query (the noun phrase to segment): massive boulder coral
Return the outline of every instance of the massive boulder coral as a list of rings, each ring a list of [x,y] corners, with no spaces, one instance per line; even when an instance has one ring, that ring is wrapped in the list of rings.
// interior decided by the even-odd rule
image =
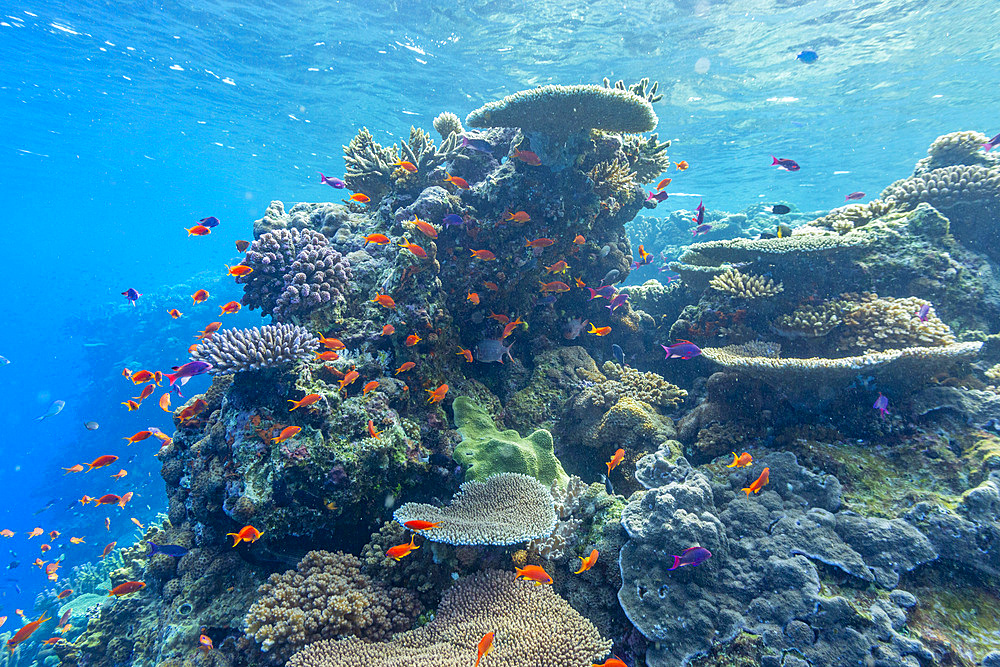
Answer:
[[[578,667],[601,660],[610,650],[611,642],[602,639],[595,627],[547,587],[537,587],[525,582],[515,581],[513,573],[488,570],[459,580],[444,596],[432,621],[417,629],[398,634],[388,642],[370,643],[353,638],[317,642],[294,655],[288,663],[289,667],[467,667],[475,658],[477,644],[487,632],[495,632],[493,648],[487,663],[499,667],[523,667],[527,665],[544,665],[548,667]]]
[[[312,229],[277,229],[263,234],[249,246],[243,263],[253,269],[251,273],[236,280],[245,286],[241,303],[251,308],[261,308],[264,315],[272,315],[275,322],[307,322],[321,310],[332,311],[344,302],[351,276],[350,263],[332,246],[324,235]]]
[[[212,364],[212,373],[225,374],[279,367],[310,357],[319,345],[318,339],[305,328],[289,324],[267,325],[250,329],[229,329],[218,331],[209,338],[203,339],[191,353],[191,359],[206,361]]]
[[[993,166],[1000,164],[1000,160],[995,153],[988,153],[983,150],[983,146],[990,138],[978,131],[956,131],[937,137],[928,148],[927,156],[918,161],[914,170],[914,175],[920,175],[939,168],[956,165],[972,165]]]
[[[473,480],[463,483],[449,505],[444,507],[408,502],[396,510],[393,517],[401,524],[415,520],[431,521],[440,524],[423,534],[428,540],[455,545],[510,545],[548,536],[552,532],[556,519],[552,496],[547,487],[533,477],[514,473],[500,473],[481,482]]]
[[[645,636],[656,643],[645,654],[649,667],[685,665],[720,642],[729,642],[744,630],[761,635],[768,649],[795,652],[816,667],[863,663],[876,657],[902,665],[910,654],[928,660],[932,653],[918,641],[901,633],[907,616],[897,601],[909,596],[901,593],[879,598],[863,613],[845,598],[822,594],[817,562],[838,569],[849,576],[891,590],[897,585],[901,574],[938,556],[928,539],[907,521],[865,518],[840,510],[840,486],[835,477],[814,474],[801,467],[790,452],[759,453],[752,471],[696,471],[682,458],[672,465],[662,451],[642,458],[636,476],[649,490],[632,496],[621,517],[630,538],[619,555],[622,578],[619,600],[630,619]],[[709,549],[714,557],[694,569],[669,571],[669,556],[695,544]],[[753,498],[739,490],[765,466],[769,467],[771,483]],[[858,629],[850,635],[843,635],[844,624]]]
[[[354,556],[338,552],[310,551],[294,569],[282,574],[274,574],[258,590],[259,598],[249,609],[246,616],[247,635],[259,643],[271,664],[282,664],[296,651],[319,640],[353,636],[375,641],[387,640],[393,633],[409,629],[422,609],[411,592],[400,588],[387,589],[375,583],[360,571],[360,561]]]

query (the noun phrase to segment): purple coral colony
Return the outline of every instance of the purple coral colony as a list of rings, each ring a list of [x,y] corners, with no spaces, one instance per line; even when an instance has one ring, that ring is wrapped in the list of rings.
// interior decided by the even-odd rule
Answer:
[[[774,202],[734,215],[700,206],[654,227],[642,213],[658,207],[690,164],[673,163],[655,133],[657,84],[544,86],[486,104],[462,121],[450,112],[434,119],[440,143],[420,128],[396,145],[382,146],[363,128],[346,146],[343,178],[321,174],[316,195],[348,195],[337,203],[270,204],[230,272],[245,294],[222,310],[258,309],[269,323],[248,330],[208,325],[170,378],[159,405],[174,414],[175,433],[139,432],[128,441],[157,437],[170,512],[137,543],[117,549],[101,592],[48,598],[43,609],[63,639],[46,648],[64,665],[519,666],[834,665],[997,665],[1000,561],[1000,344],[982,332],[1000,329],[1000,301],[992,267],[1000,260],[1000,241],[983,242],[980,230],[1000,217],[1000,160],[986,135],[961,131],[938,138],[910,176],[889,185],[878,198],[814,215]],[[133,403],[137,409],[162,376],[145,370],[126,373],[145,388]],[[205,394],[179,396],[188,377],[208,373],[214,378]],[[89,571],[70,574],[71,588],[87,591]],[[187,231],[205,237],[219,222],[214,216]],[[772,166],[798,173],[794,159],[774,156]],[[40,626],[10,638],[14,649]],[[112,464],[109,454],[79,470]],[[129,502],[117,494],[96,504]]]

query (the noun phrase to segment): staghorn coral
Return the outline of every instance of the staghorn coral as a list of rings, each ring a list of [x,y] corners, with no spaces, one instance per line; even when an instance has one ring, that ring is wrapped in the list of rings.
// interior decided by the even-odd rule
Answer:
[[[291,363],[310,356],[318,345],[318,339],[305,328],[288,324],[276,325],[267,325],[250,329],[229,329],[216,332],[211,338],[202,340],[191,354],[191,359],[207,361],[212,364],[212,374],[225,374],[269,368]]]
[[[894,202],[877,199],[863,204],[853,204],[836,208],[826,215],[809,222],[808,225],[830,229],[842,234],[846,233],[857,227],[863,227],[873,220],[881,217],[892,211],[894,207]]]
[[[725,272],[712,278],[709,282],[710,287],[716,290],[728,293],[738,298],[751,299],[774,296],[783,291],[783,286],[780,282],[776,284],[771,278],[741,273],[738,269],[730,269]]]
[[[364,193],[374,201],[380,200],[391,187],[393,173],[397,168],[392,164],[400,159],[395,146],[384,147],[377,143],[366,127],[362,127],[348,145],[343,147],[346,166],[344,179],[347,187],[356,192]]]
[[[469,667],[476,653],[477,644],[487,632],[495,632],[494,648],[482,664],[494,667],[522,667],[529,664],[550,667],[577,667],[599,660],[609,652],[612,642],[603,640],[595,627],[548,587],[538,587],[514,580],[513,573],[489,570],[462,579],[445,594],[433,620],[423,627],[396,635],[390,642],[369,643],[353,638],[315,643],[293,656],[288,665],[294,667]]]
[[[460,119],[456,114],[446,111],[435,117],[432,123],[434,128],[439,134],[443,140],[447,139],[452,133],[459,134],[465,132]]]
[[[350,263],[334,248],[323,234],[309,229],[277,229],[263,234],[250,245],[243,263],[255,269],[248,275],[237,278],[237,282],[244,285],[244,295],[240,303],[251,308],[262,308],[262,315],[272,315],[275,323],[304,320],[317,313],[343,304],[351,275]]]
[[[617,80],[612,87],[609,77],[605,77],[602,81],[604,88],[625,91],[646,99],[649,103],[654,103],[659,101],[663,98],[663,94],[657,94],[658,85],[658,81],[654,81],[652,85],[647,89],[649,82],[649,77],[644,77],[638,82],[632,85],[626,86],[623,80]]]
[[[649,132],[657,125],[657,118],[649,101],[626,90],[611,89],[596,85],[546,85],[534,89],[517,92],[498,101],[491,102],[471,112],[466,119],[466,124],[474,128],[497,127],[515,127],[528,131],[537,131],[563,136],[575,132],[596,129],[618,132]]]
[[[949,327],[937,317],[932,307],[925,322],[920,320],[916,314],[923,305],[931,305],[927,301],[914,297],[902,299],[882,297],[872,294],[867,294],[847,302],[842,305],[842,316],[845,329],[840,341],[840,350],[881,350],[904,347],[928,347],[950,345],[956,340]]]
[[[825,336],[842,323],[843,306],[835,302],[821,304],[817,306],[807,305],[798,308],[790,314],[784,315],[777,319],[771,326],[772,331],[785,338],[817,338]]]
[[[601,162],[595,165],[587,175],[593,185],[595,193],[602,197],[628,198],[637,186],[636,175],[631,169],[628,163],[615,158],[611,161]]]
[[[574,404],[591,408],[609,409],[623,397],[628,397],[661,409],[674,408],[687,396],[687,392],[672,384],[656,373],[642,372],[630,367],[607,361],[601,367],[602,373],[594,373],[586,369],[581,369],[577,372],[596,384],[586,388],[574,398]]]
[[[636,134],[627,134],[622,137],[623,144],[621,149],[628,161],[628,166],[635,174],[634,178],[639,183],[647,183],[652,181],[669,167],[670,162],[667,150],[670,146],[670,141],[659,142],[658,135],[654,133],[648,137]]]
[[[294,651],[319,640],[351,636],[377,641],[386,639],[394,633],[410,628],[421,611],[420,605],[409,591],[399,588],[388,589],[372,582],[368,576],[361,573],[360,562],[355,556],[338,552],[309,551],[294,570],[272,576],[258,590],[260,598],[250,606],[245,619],[247,635],[257,641],[272,663],[285,662]]]
[[[446,162],[467,157],[457,151],[459,144],[457,134],[451,134],[445,137],[440,147],[436,147],[432,138],[422,129],[411,126],[408,141],[400,141],[399,146],[399,151],[402,160],[409,161],[417,167],[417,174],[426,176]],[[405,172],[404,178],[409,173]]]
[[[438,526],[422,534],[429,540],[456,545],[511,545],[550,535],[555,524],[556,518],[552,497],[546,486],[533,477],[514,473],[502,473],[491,477],[482,482],[470,481],[463,483],[447,507],[408,502],[395,510],[394,519],[401,524],[413,520],[440,522]]]

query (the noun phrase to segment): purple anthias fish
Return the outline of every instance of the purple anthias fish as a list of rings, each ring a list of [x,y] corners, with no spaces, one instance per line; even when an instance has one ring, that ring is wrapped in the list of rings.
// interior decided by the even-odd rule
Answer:
[[[681,340],[680,342],[670,346],[660,344],[666,353],[665,359],[678,358],[686,360],[698,356],[702,353],[700,348],[695,344],[685,340]]]
[[[649,191],[646,201],[652,200],[661,203],[668,198],[668,192],[664,191],[654,193]]]
[[[212,365],[204,361],[197,360],[186,363],[181,366],[173,368],[174,373],[164,375],[172,386],[179,379],[183,385],[189,378],[199,375],[207,373],[212,369]]]
[[[456,225],[462,225],[464,221],[463,217],[457,214],[448,214],[443,217],[443,223],[446,227]]]
[[[929,318],[930,304],[923,304],[915,314],[921,322],[925,322]]]
[[[593,300],[599,298],[613,299],[617,292],[616,288],[612,285],[606,285],[597,289],[587,288],[590,291],[591,295],[589,300]]]
[[[672,567],[668,568],[669,572],[685,566],[696,566],[708,560],[712,555],[710,551],[704,547],[696,546],[684,550],[680,556],[676,555],[670,555],[674,560]]]
[[[693,238],[700,234],[705,234],[712,229],[712,224],[701,224],[692,230]]]
[[[778,165],[782,169],[789,171],[796,171],[800,170],[800,166],[793,160],[789,159],[780,159],[772,155],[773,160],[772,165]]]
[[[477,344],[475,348],[475,356],[476,360],[484,363],[498,362],[503,364],[503,357],[506,356],[513,362],[510,350],[513,345],[504,346],[501,340],[493,339],[485,339]]]
[[[888,398],[880,392],[878,397],[874,403],[873,408],[877,410],[880,414],[880,415],[883,420],[888,413],[887,407],[888,405]]]
[[[705,209],[705,207],[703,205],[703,200],[700,199],[699,204],[696,208],[697,211],[704,211]]]
[[[212,228],[216,227],[220,224],[220,220],[214,216],[210,216],[199,220],[200,224],[208,228]]]
[[[320,173],[321,177],[321,182],[329,185],[337,189],[343,189],[346,187],[346,183],[342,180],[338,178],[334,177],[326,177],[324,174]]]
[[[701,226],[704,222],[705,208],[700,200],[698,207],[696,209],[697,213],[695,217],[692,218],[692,222],[694,222],[697,226]]]
[[[607,306],[610,312],[614,312],[615,309],[625,304],[628,298],[628,293],[622,292],[615,296],[610,302]]]
[[[134,288],[128,288],[127,290],[121,293],[134,307],[136,301],[142,294],[137,292]]]
[[[845,201],[859,200],[865,197],[865,193],[860,191],[856,191],[858,192],[853,192],[845,196]]]
[[[1000,134],[998,134],[992,138],[988,140],[989,141],[981,146],[988,152],[993,148],[1000,145]]]
[[[480,152],[491,153],[491,147],[489,143],[482,139],[471,139],[463,135],[461,146],[467,148]]]

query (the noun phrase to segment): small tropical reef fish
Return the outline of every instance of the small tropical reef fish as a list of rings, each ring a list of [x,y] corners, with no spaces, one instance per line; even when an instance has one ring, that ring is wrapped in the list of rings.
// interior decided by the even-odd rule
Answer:
[[[794,160],[782,158],[778,158],[772,155],[772,166],[777,165],[781,169],[788,171],[796,171],[800,170],[800,167]]]
[[[604,285],[595,290],[592,288],[587,288],[591,295],[589,300],[593,300],[599,298],[603,298],[612,299],[617,293],[616,288],[612,285]]]
[[[240,264],[241,265],[231,266],[226,263],[227,275],[238,277],[242,277],[248,275],[254,271],[253,267]]]
[[[132,382],[137,385],[150,381],[154,378],[154,374],[147,370],[141,370],[133,373],[129,376]]]
[[[462,136],[462,140],[461,147],[470,149],[475,151],[487,153],[491,153],[491,147],[489,143],[483,139],[473,138]]]
[[[606,462],[607,470],[608,475],[610,475],[611,471],[619,465],[623,459],[625,454],[625,449],[620,448],[615,451],[610,460]]]
[[[185,228],[188,233],[188,236],[203,236],[207,235],[211,233],[211,229],[208,227],[200,224],[194,226],[190,228]]]
[[[407,347],[412,347],[419,343],[423,339],[419,335],[415,334],[410,334],[412,335],[408,335],[403,344]]]
[[[782,215],[789,213],[792,209],[786,205],[776,204],[771,207],[769,212],[773,214]]]
[[[133,400],[129,400],[125,402],[120,403],[126,406],[129,411],[137,410],[139,408],[139,404]]]
[[[661,203],[670,197],[666,191],[660,191],[658,192],[649,192],[646,198],[646,201],[656,201],[657,203]]]
[[[815,62],[819,59],[818,53],[812,50],[803,50],[794,57],[801,62],[806,64],[810,64]]]
[[[44,613],[36,620],[25,625],[16,632],[11,639],[7,641],[7,646],[11,653],[23,642],[29,638],[43,623],[51,619],[51,617],[46,617]]]
[[[429,258],[425,249],[418,245],[409,242],[409,241],[405,239],[401,241],[400,245],[402,249],[407,250],[417,257],[423,259]]]
[[[36,420],[40,421],[59,414],[65,408],[65,401],[61,400],[55,400],[50,406],[46,413],[36,418]]]
[[[195,336],[197,338],[201,340],[210,339],[214,333],[220,329],[222,325],[222,322],[213,322],[206,326],[204,330]],[[207,297],[207,291],[206,293],[206,299]]]
[[[704,217],[706,210],[703,204],[703,201],[700,200],[699,204],[695,209],[697,213],[696,216],[691,219],[698,226],[702,225],[704,221]]]
[[[496,256],[491,251],[483,249],[485,250],[471,250],[471,257],[473,257],[485,261],[491,261],[496,260]]]
[[[391,309],[395,309],[396,305],[394,300],[391,296],[384,294],[378,294],[371,300],[374,302],[386,308]]]
[[[494,631],[488,631],[477,644],[477,658],[474,667],[478,667],[483,657],[490,653],[492,649],[495,633]]]
[[[416,217],[413,219],[415,220],[407,221],[422,233],[430,238],[435,239],[438,237],[438,229],[431,224]]]
[[[346,349],[346,345],[343,342],[336,338],[330,337],[326,337],[321,334],[319,336],[319,342],[325,347],[334,351]],[[391,297],[387,297],[381,302],[378,301],[379,297],[376,297],[373,301],[379,302],[382,305],[389,308],[395,308],[395,304]],[[380,297],[386,295],[379,295]],[[387,303],[391,305],[386,305]]]
[[[170,393],[165,393],[159,398],[158,404],[161,409],[166,412],[172,412],[170,404]]]
[[[475,350],[475,356],[477,361],[484,363],[498,362],[503,364],[503,357],[506,356],[513,361],[510,351],[513,345],[504,346],[501,340],[491,339],[485,339],[477,344]]]
[[[101,558],[105,558],[116,546],[116,541],[113,541],[105,546],[102,551]]]
[[[845,196],[845,201],[859,200],[865,197],[865,193],[860,191],[850,193]]]
[[[562,293],[567,292],[571,289],[565,282],[559,281],[554,281],[547,283],[539,281],[539,291],[548,293],[549,292]]]
[[[273,443],[278,444],[282,443],[298,434],[301,430],[301,427],[297,426],[287,426],[279,434],[279,435],[271,439]]]
[[[0,530],[0,536],[7,537],[5,538],[10,538],[14,536],[15,534],[14,532],[8,529],[2,529],[4,530]]]
[[[209,291],[202,289],[198,289],[192,296],[193,304],[201,303],[207,300],[210,296]]]
[[[136,300],[143,294],[138,292],[133,288],[128,288],[127,290],[121,293],[121,295],[125,296],[128,301],[129,301],[134,308]]]
[[[380,439],[381,432],[376,430],[374,424],[373,420],[370,419],[368,420],[367,429],[370,437],[374,439]]]
[[[177,418],[183,423],[194,418],[207,407],[207,403],[202,399],[198,398],[191,404],[183,409],[177,414]]]
[[[413,173],[417,172],[417,167],[413,163],[408,161],[401,160],[391,164],[390,166],[397,166],[403,169],[408,172]]]
[[[923,304],[914,315],[922,322],[925,322],[929,318],[930,304]]]
[[[627,293],[622,292],[616,295],[610,302],[607,306],[608,310],[612,312],[619,307],[623,305],[627,302],[628,297]]]
[[[474,356],[472,350],[459,347],[459,351],[455,354],[460,355],[465,358],[466,362],[471,363],[474,361]]]
[[[367,203],[371,201],[370,197],[362,193],[355,193],[350,196],[349,199],[362,204]]]
[[[510,156],[532,166],[539,166],[542,164],[538,155],[531,151],[521,150],[515,149],[514,153]]]
[[[705,234],[712,229],[712,224],[701,224],[692,230],[693,238],[701,234]]]
[[[888,398],[880,392],[878,397],[874,403],[872,407],[880,413],[880,417],[884,419],[888,413]]]
[[[176,308],[169,310],[168,313],[173,319],[177,319],[181,317],[182,313],[178,310]]]
[[[413,520],[403,523],[404,527],[416,531],[430,530],[438,526],[440,522],[430,522],[422,520]]]
[[[670,571],[686,566],[696,566],[708,560],[712,555],[710,551],[704,547],[696,546],[684,550],[680,556],[676,555],[669,555],[674,559],[673,566],[667,569]]]
[[[1000,145],[1000,134],[998,134],[993,137],[986,142],[988,143],[982,144],[982,148],[988,153],[993,148]]]
[[[431,390],[425,390],[431,395],[428,399],[428,403],[441,403],[449,390],[449,386],[446,384],[442,384],[437,389]]]
[[[394,375],[397,375],[402,372],[406,372],[410,370],[416,366],[415,362],[409,361],[403,363],[400,367],[395,370]]]
[[[231,301],[221,306],[221,314],[234,314],[238,312],[241,308],[241,304],[236,301]]]
[[[242,253],[250,246],[250,242],[243,240],[237,240],[235,243],[238,252]]]
[[[556,273],[561,273],[565,271],[570,268],[568,264],[562,260],[557,261],[557,262],[550,266],[545,267],[547,274]]]
[[[516,579],[521,579],[534,581],[536,587],[545,584],[551,585],[554,581],[551,577],[541,566],[535,565],[527,565],[523,568],[514,567],[517,573]]]
[[[475,305],[479,305],[480,301],[480,298],[478,294],[474,292],[469,292],[467,295],[467,300]]]
[[[462,225],[464,221],[461,215],[455,214],[448,214],[443,217],[442,222],[446,227],[457,225]]]
[[[170,386],[174,385],[180,379],[182,384],[186,383],[187,379],[207,373],[213,368],[210,363],[202,361],[192,361],[171,369],[175,372],[166,375]]]
[[[395,327],[391,324],[386,323],[383,327],[381,334],[383,336],[387,336],[391,335],[395,333]]]
[[[128,581],[113,587],[109,593],[109,596],[119,597],[133,593],[142,590],[147,585],[143,582],[139,581]]]
[[[136,401],[140,404],[147,398],[152,394],[155,389],[155,384],[152,383],[145,386],[141,392],[139,396],[131,398]]]
[[[73,593],[72,589],[67,588],[62,591],[57,595],[57,599],[63,599],[67,597]]]
[[[352,369],[340,380],[339,385],[339,390],[344,390],[348,386],[358,379],[360,375],[357,370]]]
[[[672,180],[671,178],[663,178],[655,187],[657,191],[662,190],[670,184]]]
[[[44,532],[43,528],[37,527],[28,533],[28,540],[38,536],[42,535]]]
[[[365,384],[362,391],[365,395],[379,386],[379,381],[372,380]]]
[[[610,333],[612,329],[610,326],[598,327],[591,323],[590,328],[586,333],[591,334],[601,337],[606,335]]]
[[[85,472],[89,472],[89,471],[107,466],[118,460],[118,457],[114,455],[102,455],[89,464],[85,464],[89,467]]]
[[[232,536],[234,539],[233,547],[235,547],[241,542],[253,543],[261,537],[263,533],[251,525],[246,525],[236,533],[227,533],[227,536]]]
[[[552,239],[546,238],[539,238],[531,241],[526,241],[525,247],[530,247],[534,249],[539,249],[551,246],[556,242]]]
[[[398,562],[404,557],[410,554],[413,550],[421,548],[414,543],[415,535],[411,535],[411,540],[407,543],[402,544],[391,547],[386,551],[386,556],[395,560]]]
[[[385,235],[378,233],[373,233],[368,235],[364,238],[365,244],[385,245],[390,243],[391,239]]]
[[[82,537],[70,537],[70,542],[73,544],[78,544],[85,543],[85,539]]]
[[[136,433],[131,436],[123,438],[127,441],[127,444],[131,444],[142,441],[152,436],[152,432],[148,430],[144,430]]]
[[[327,177],[322,173],[320,172],[321,179],[321,183],[324,183],[334,188],[338,189],[342,189],[346,188],[346,183],[342,180],[338,178],[334,177]]]
[[[685,161],[680,161],[682,162],[674,162],[675,166],[678,171],[684,171],[688,169],[689,168],[689,164]]]
[[[579,557],[581,560],[580,568],[573,574],[579,574],[588,570],[591,569],[598,559],[599,553],[597,549],[593,549],[587,558]]]
[[[466,190],[471,188],[468,183],[465,179],[457,176],[452,176],[446,172],[446,176],[443,180],[451,183],[460,189]]]
[[[746,493],[748,499],[751,493],[757,494],[762,488],[768,484],[769,480],[769,468],[765,467],[757,479],[749,487],[741,489]]]
[[[692,358],[701,354],[701,349],[695,344],[685,340],[680,340],[680,342],[670,346],[660,344],[666,353],[665,359],[678,358],[686,360]]]
[[[568,340],[574,340],[584,333],[589,321],[578,318],[570,318],[563,327],[563,337]]]
[[[733,451],[733,462],[727,465],[727,468],[738,468],[749,467],[753,461],[752,457],[749,453],[745,452],[738,456]]]
[[[574,237],[573,242],[574,244],[578,245],[582,245],[586,243],[585,237],[579,234]]]
[[[775,237],[778,238],[786,238],[792,235],[792,228],[786,224],[781,223],[777,225]]]
[[[508,216],[504,221],[511,222],[524,223],[530,221],[530,216],[526,211],[520,210],[516,212],[508,212]]]
[[[199,638],[199,650],[211,651],[214,647],[212,640],[207,635],[201,634]]]
[[[623,349],[617,344],[612,344],[612,353],[616,360],[621,366],[625,367],[625,355]]]
[[[293,404],[289,411],[293,411],[301,407],[308,407],[314,405],[322,399],[321,395],[314,393],[305,396],[301,399],[297,401],[288,398],[287,401]]]
[[[118,505],[121,501],[121,497],[115,494],[110,494],[110,493],[102,496],[93,500],[95,506],[110,505]]]
[[[612,657],[599,664],[593,662],[591,667],[629,667],[626,663],[620,659],[614,654]]]

